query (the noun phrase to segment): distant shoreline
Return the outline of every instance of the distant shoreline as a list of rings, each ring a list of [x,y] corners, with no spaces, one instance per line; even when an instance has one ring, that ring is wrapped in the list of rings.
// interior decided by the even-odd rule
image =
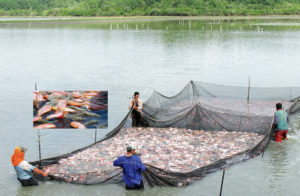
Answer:
[[[112,16],[90,17],[73,17],[67,16],[59,17],[53,16],[49,17],[39,16],[0,16],[0,25],[22,24],[27,23],[43,24],[50,23],[65,23],[98,22],[111,22],[124,21],[122,22],[131,21],[141,21],[164,20],[176,20],[180,19],[195,20],[240,20],[263,19],[300,19],[300,15],[258,15],[260,16],[254,15],[256,16]],[[9,18],[11,19],[3,20],[5,18]]]

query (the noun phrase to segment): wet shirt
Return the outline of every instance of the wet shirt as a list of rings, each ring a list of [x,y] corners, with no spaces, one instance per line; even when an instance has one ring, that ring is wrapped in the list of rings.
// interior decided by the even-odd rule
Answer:
[[[279,110],[275,112],[274,119],[274,124],[277,125],[276,128],[276,130],[288,130],[288,118],[287,113],[283,110]]]
[[[28,179],[32,177],[32,173],[35,168],[35,167],[28,163],[27,161],[23,160],[20,164],[14,167],[15,171],[16,171],[17,175],[18,178],[24,180],[24,179]]]
[[[143,172],[146,168],[142,162],[139,156],[133,155],[128,157],[126,156],[122,156],[113,162],[114,167],[115,166],[119,166],[123,168],[123,179],[125,183],[129,186],[133,187],[136,185],[140,185],[140,183],[142,179],[141,172]]]

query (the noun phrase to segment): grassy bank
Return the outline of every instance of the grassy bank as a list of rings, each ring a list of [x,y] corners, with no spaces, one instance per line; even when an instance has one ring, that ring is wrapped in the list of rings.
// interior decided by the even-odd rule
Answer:
[[[221,16],[244,15],[295,15],[300,14],[300,4],[299,0],[68,0],[64,1],[58,0],[0,0],[0,15],[5,16],[199,16],[203,15],[210,16]]]

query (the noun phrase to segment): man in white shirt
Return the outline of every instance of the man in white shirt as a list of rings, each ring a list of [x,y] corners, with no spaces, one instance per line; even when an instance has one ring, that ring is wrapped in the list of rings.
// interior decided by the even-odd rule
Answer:
[[[132,99],[131,100],[128,107],[130,109],[134,108],[133,109],[132,114],[131,113],[132,121],[132,127],[134,127],[139,126],[142,116],[142,110],[143,104],[141,100],[139,98],[139,92],[135,92],[134,94],[134,98]]]

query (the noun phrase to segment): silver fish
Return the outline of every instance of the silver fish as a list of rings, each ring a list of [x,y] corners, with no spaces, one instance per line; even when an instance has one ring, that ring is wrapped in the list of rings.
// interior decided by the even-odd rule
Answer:
[[[85,123],[84,122],[84,126],[88,126],[94,124],[98,124],[98,121],[96,120],[91,120],[89,121]]]

